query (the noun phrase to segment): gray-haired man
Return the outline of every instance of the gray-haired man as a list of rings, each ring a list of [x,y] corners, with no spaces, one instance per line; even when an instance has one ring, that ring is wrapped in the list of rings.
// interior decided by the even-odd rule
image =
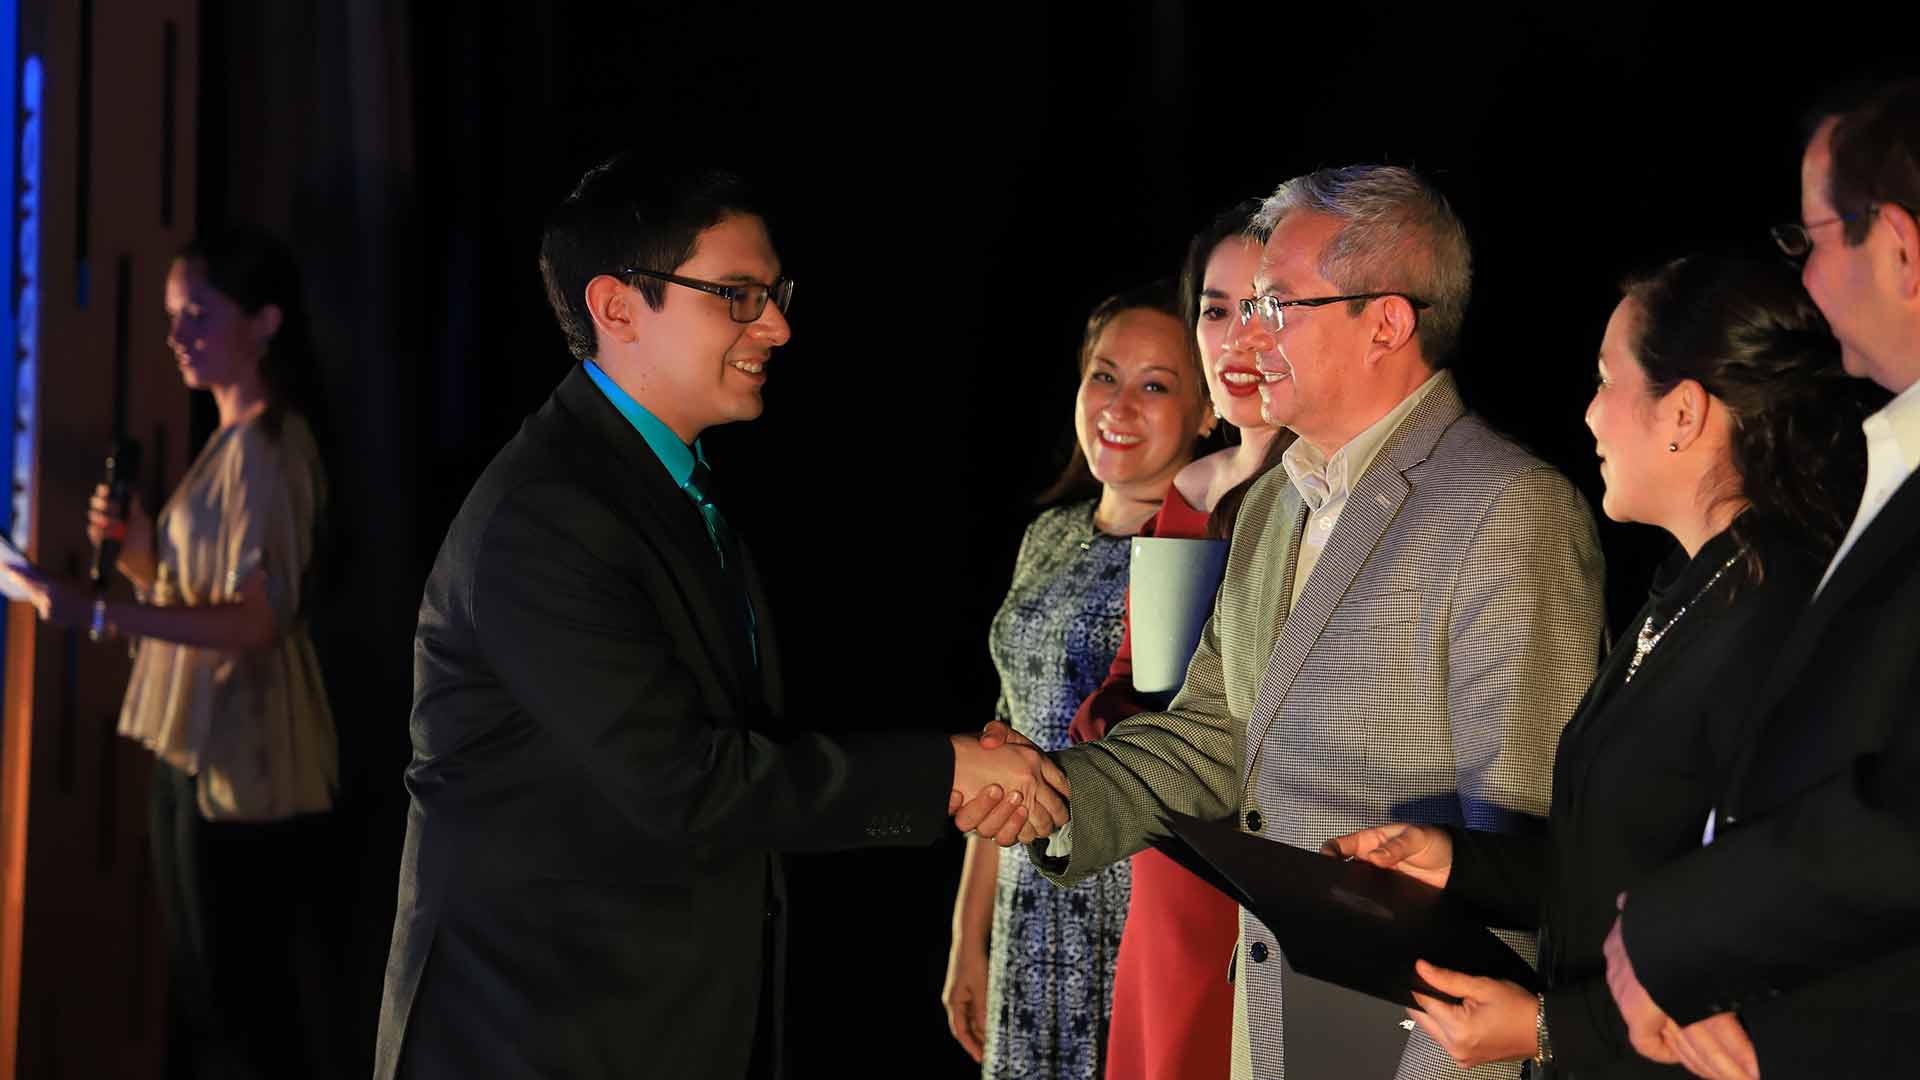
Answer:
[[[1364,166],[1314,172],[1286,182],[1262,208],[1272,236],[1228,344],[1258,362],[1265,415],[1300,435],[1282,464],[1253,487],[1238,515],[1225,582],[1182,689],[1167,712],[1137,716],[1058,756],[1071,785],[1068,855],[1038,859],[1064,884],[1142,848],[1163,808],[1214,819],[1232,815],[1245,832],[1311,850],[1333,835],[1391,819],[1501,830],[1548,809],[1552,757],[1561,727],[1591,680],[1602,639],[1602,563],[1588,505],[1564,477],[1466,412],[1445,361],[1458,337],[1471,283],[1469,243],[1445,199],[1407,169]],[[1233,1075],[1281,1077],[1288,1042],[1299,1070],[1309,1032],[1283,1029],[1281,955],[1268,928],[1242,912]],[[1399,1077],[1467,1076],[1420,1031],[1406,1037]],[[1345,1008],[1371,1013],[1355,994]],[[1389,1022],[1378,1037],[1403,1039]]]

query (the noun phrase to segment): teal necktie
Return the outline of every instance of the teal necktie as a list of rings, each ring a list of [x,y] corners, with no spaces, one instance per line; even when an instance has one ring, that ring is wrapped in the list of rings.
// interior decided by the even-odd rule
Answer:
[[[720,558],[723,569],[731,572],[737,560],[737,539],[713,500],[713,482],[711,470],[704,462],[696,459],[689,477],[682,489],[695,503],[704,521],[707,530]]]
[[[740,551],[738,540],[713,500],[713,481],[711,471],[704,461],[696,459],[689,477],[682,489],[694,502],[702,517],[720,560],[722,568],[731,579],[735,575]],[[741,604],[750,650],[756,669],[758,665],[757,642],[757,623],[751,600],[744,590],[744,580],[734,578]]]

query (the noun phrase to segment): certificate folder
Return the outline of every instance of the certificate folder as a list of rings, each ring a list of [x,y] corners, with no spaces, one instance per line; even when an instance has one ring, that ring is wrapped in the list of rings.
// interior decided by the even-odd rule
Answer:
[[[1412,989],[1447,1002],[1457,1000],[1428,986],[1413,970],[1416,958],[1474,975],[1510,980],[1537,992],[1539,979],[1529,964],[1440,890],[1392,870],[1311,852],[1243,833],[1230,821],[1212,822],[1169,811],[1161,820],[1170,835],[1153,846],[1247,908],[1273,932],[1287,961],[1295,972],[1402,1005],[1415,1008]]]

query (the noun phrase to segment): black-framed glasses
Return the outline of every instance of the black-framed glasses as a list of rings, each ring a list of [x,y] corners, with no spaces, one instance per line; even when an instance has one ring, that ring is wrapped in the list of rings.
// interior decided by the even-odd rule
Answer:
[[[1849,224],[1877,213],[1879,208],[1877,204],[1858,214],[1841,214],[1820,221],[1804,224],[1796,222],[1772,226],[1769,233],[1782,252],[1792,259],[1803,259],[1811,252],[1813,245],[1811,230],[1839,223]]]
[[[1312,308],[1343,302],[1367,301],[1392,296],[1403,298],[1417,311],[1432,307],[1429,302],[1407,293],[1396,291],[1383,291],[1325,297],[1285,300],[1269,295],[1239,299],[1240,325],[1245,326],[1251,323],[1257,313],[1266,329],[1277,334],[1285,327],[1285,310],[1293,307]]]
[[[783,315],[789,310],[794,288],[793,280],[784,276],[769,284],[757,283],[725,284],[684,277],[669,273],[634,267],[621,269],[622,276],[639,276],[652,278],[726,298],[729,302],[729,316],[737,323],[752,323],[761,317],[770,298]]]

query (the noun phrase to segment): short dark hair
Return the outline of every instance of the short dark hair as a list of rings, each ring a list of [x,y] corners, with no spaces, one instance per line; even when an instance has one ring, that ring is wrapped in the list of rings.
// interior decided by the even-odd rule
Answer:
[[[1749,551],[1749,573],[1757,580],[1765,571],[1756,537],[1783,539],[1817,563],[1828,561],[1846,533],[1864,487],[1866,460],[1862,419],[1886,397],[1867,381],[1849,377],[1841,367],[1839,346],[1793,268],[1787,264],[1718,257],[1692,257],[1675,260],[1624,285],[1623,292],[1641,309],[1633,350],[1646,374],[1649,397],[1663,396],[1684,380],[1694,380],[1728,409],[1732,420],[1730,461],[1749,509],[1732,524],[1733,534]]]
[[[1177,320],[1182,318],[1181,305],[1175,293],[1173,281],[1160,279],[1146,285],[1133,288],[1109,297],[1094,308],[1087,320],[1078,354],[1077,372],[1083,379],[1092,361],[1094,348],[1105,329],[1122,313],[1137,309],[1155,311]],[[1102,486],[1093,475],[1083,449],[1075,437],[1066,466],[1038,500],[1044,506],[1098,496]],[[1189,331],[1187,350],[1190,357],[1196,354]]]
[[[587,283],[601,274],[617,274],[628,266],[669,273],[692,257],[699,234],[732,214],[767,217],[745,180],[736,174],[720,169],[673,170],[633,152],[621,153],[588,171],[569,195],[548,217],[541,244],[540,268],[548,299],[575,358],[591,358],[599,346],[585,296]],[[634,283],[654,311],[665,303],[667,282],[642,277]]]
[[[1920,79],[1906,79],[1883,86],[1840,115],[1831,135],[1832,158],[1828,197],[1835,211],[1847,219],[1843,229],[1848,244],[1862,244],[1872,225],[1870,210],[1880,204],[1895,204],[1920,218]]]

